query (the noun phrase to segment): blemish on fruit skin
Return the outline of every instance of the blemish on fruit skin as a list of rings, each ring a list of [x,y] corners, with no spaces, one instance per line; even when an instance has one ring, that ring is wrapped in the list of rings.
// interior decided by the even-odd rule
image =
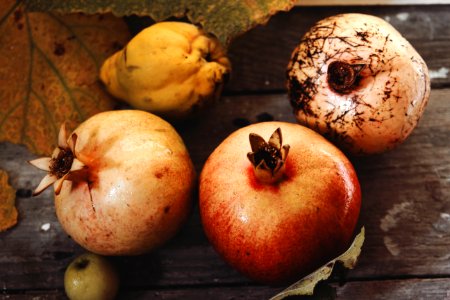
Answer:
[[[161,179],[163,177],[169,175],[170,177],[170,171],[171,171],[169,167],[166,166],[161,169],[155,171],[154,175],[157,179]]]
[[[167,213],[165,214],[169,213],[171,207],[168,205],[169,206],[165,206],[164,209],[164,213]]]
[[[80,270],[84,269],[89,265],[90,261],[86,259],[80,259],[82,260],[78,260],[75,264],[76,269]]]

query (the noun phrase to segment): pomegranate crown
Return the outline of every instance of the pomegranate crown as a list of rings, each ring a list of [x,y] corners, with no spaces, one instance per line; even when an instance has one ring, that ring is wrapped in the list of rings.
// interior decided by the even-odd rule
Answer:
[[[76,157],[75,150],[75,146],[77,139],[77,135],[74,133],[68,138],[65,124],[64,122],[61,126],[58,137],[58,145],[53,152],[51,157],[42,157],[28,162],[41,170],[47,171],[47,175],[43,178],[38,186],[33,193],[33,197],[43,192],[48,187],[53,184],[55,188],[55,194],[58,195],[62,187],[63,182],[67,179],[70,174],[81,170],[88,167]]]
[[[282,177],[286,159],[290,148],[290,145],[282,145],[282,136],[281,129],[277,128],[273,133],[267,142],[260,136],[254,133],[250,133],[249,138],[252,151],[246,155],[254,167],[256,177],[261,181],[267,183],[273,183],[279,181]]]

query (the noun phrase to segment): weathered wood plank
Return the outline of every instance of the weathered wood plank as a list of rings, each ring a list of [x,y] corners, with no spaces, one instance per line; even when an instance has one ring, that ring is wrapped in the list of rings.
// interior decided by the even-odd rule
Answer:
[[[326,288],[322,287],[320,291],[316,292],[316,297],[289,297],[290,300],[299,300],[328,299],[325,295],[335,295],[337,299],[358,299],[377,300],[394,299],[398,300],[423,299],[435,300],[436,299],[448,299],[450,296],[450,278],[438,278],[436,279],[418,279],[348,282],[341,286],[333,284]],[[161,299],[167,300],[176,299],[212,299],[219,300],[242,299],[253,300],[268,299],[278,293],[281,289],[263,286],[259,286],[245,285],[246,286],[222,287],[216,287],[204,286],[196,288],[148,289],[121,289],[119,292],[118,300]],[[4,295],[0,295],[0,299],[17,300],[33,299],[48,300],[64,299],[65,295],[63,289],[57,290],[33,291],[27,291]],[[325,298],[319,298],[319,295],[324,295]]]
[[[337,299],[361,299],[380,300],[391,299],[402,300],[411,299],[432,300],[439,299],[446,300],[450,298],[450,278],[441,278],[439,279],[420,279],[398,280],[377,281],[359,282],[350,282],[339,288],[337,288]]]
[[[447,21],[450,17],[450,5],[442,6],[400,6],[388,7],[384,6],[332,7],[297,7],[287,13],[280,13],[272,18],[266,26],[260,26],[240,37],[232,43],[229,54],[233,65],[233,70],[230,82],[226,87],[226,92],[230,93],[255,91],[259,92],[264,91],[285,90],[285,70],[291,54],[303,35],[314,23],[323,18],[340,13],[353,12],[372,14],[386,19],[404,35],[418,51],[427,63],[433,77],[432,82],[433,87],[450,86],[450,79],[448,72],[450,65],[450,57],[447,52],[450,47],[450,28]]]
[[[348,274],[351,280],[361,279],[394,278],[409,276],[450,276],[450,270],[450,150],[450,89],[433,90],[430,103],[419,126],[407,142],[391,152],[368,158],[353,158],[363,188],[363,204],[360,223],[367,228],[367,238],[359,266]],[[20,219],[16,227],[0,234],[0,287],[6,290],[62,288],[64,269],[73,257],[84,251],[63,233],[54,215],[51,190],[35,198],[30,198],[30,190],[38,184],[42,174],[24,162],[33,157],[23,147],[2,143],[0,147],[0,167],[9,172],[12,185],[18,190],[17,197]],[[123,278],[124,286],[129,288],[191,286],[236,285],[251,283],[226,265],[211,248],[203,234],[196,206],[188,223],[176,238],[160,250],[145,256],[113,258]],[[272,119],[295,122],[285,94],[271,95],[226,97],[197,119],[176,126],[188,146],[198,172],[210,153],[226,136],[243,124]],[[51,223],[50,230],[44,231],[40,228],[43,223]]]

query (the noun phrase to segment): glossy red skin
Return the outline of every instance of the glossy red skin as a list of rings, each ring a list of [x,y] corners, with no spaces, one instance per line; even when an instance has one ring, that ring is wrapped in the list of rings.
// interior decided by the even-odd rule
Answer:
[[[268,122],[252,125],[237,131],[227,138],[209,157],[200,176],[200,213],[206,235],[219,254],[232,266],[247,276],[257,281],[268,284],[282,284],[291,282],[312,271],[344,251],[350,244],[360,211],[361,195],[359,183],[352,165],[340,151],[318,134],[300,125],[277,122]],[[282,131],[284,143],[291,146],[286,163],[286,170],[282,181],[274,185],[262,184],[255,178],[253,168],[245,154],[250,151],[248,136],[251,131],[267,139],[278,126]]]

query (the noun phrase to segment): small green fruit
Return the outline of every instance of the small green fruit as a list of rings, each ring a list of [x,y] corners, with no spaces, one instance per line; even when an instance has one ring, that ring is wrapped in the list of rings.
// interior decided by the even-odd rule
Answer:
[[[64,281],[65,291],[68,297],[72,300],[76,300],[80,299],[87,300],[99,300],[114,299],[117,293],[119,285],[119,280],[117,272],[110,262],[105,258],[96,254],[90,253],[86,253],[79,256],[74,260],[70,264],[66,270],[64,277]]]

